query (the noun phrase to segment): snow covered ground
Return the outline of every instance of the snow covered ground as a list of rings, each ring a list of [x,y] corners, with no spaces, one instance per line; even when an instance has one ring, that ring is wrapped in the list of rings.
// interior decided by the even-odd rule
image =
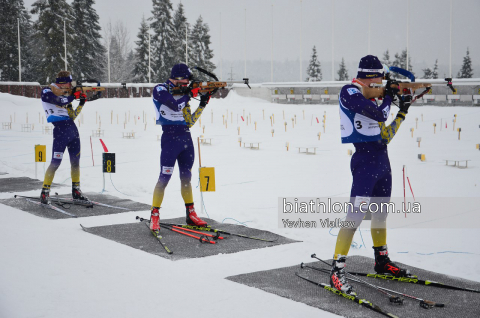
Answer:
[[[278,227],[278,197],[347,197],[350,191],[351,179],[348,150],[354,147],[340,144],[338,105],[279,105],[231,94],[225,99],[211,101],[199,122],[191,129],[194,140],[201,135],[212,139],[212,145],[201,146],[202,166],[215,167],[217,192],[204,194],[206,212],[199,215],[228,223],[243,222],[249,226],[274,232],[303,242],[263,249],[174,262],[83,232],[78,223],[87,227],[134,222],[134,215],[150,216],[148,211],[75,219],[52,220],[40,218],[0,204],[0,317],[143,317],[155,313],[165,317],[198,315],[204,313],[234,317],[304,317],[335,316],[315,308],[225,280],[226,276],[299,264],[310,259],[312,252],[325,259],[332,257],[337,229],[284,229]],[[464,211],[461,198],[480,198],[480,151],[474,148],[480,141],[480,109],[472,107],[444,107],[426,106],[412,108],[389,148],[393,177],[393,197],[403,197],[402,168],[405,164],[416,197],[451,198],[459,203],[457,211],[452,211],[451,228],[437,227],[433,216],[426,228],[396,227],[389,222],[388,241],[391,257],[403,263],[480,282],[480,271],[476,265],[480,260],[480,247],[475,241],[480,225],[471,223],[479,209]],[[82,191],[101,192],[103,188],[101,161],[102,147],[97,137],[92,137],[94,167],[89,136],[100,124],[105,133],[102,138],[110,152],[116,153],[117,173],[105,176],[107,194],[150,204],[155,184],[158,177],[161,127],[154,126],[154,109],[150,98],[135,99],[105,99],[85,104],[79,127],[82,142],[81,171]],[[42,126],[47,126],[40,101],[0,93],[0,123],[14,121],[11,131],[0,130],[0,172],[9,173],[0,177],[35,177],[34,144],[47,145],[47,166],[51,156],[52,136],[42,134]],[[176,170],[166,191],[161,218],[182,217],[184,210],[178,175]],[[368,228],[369,222],[364,222],[361,233],[355,235],[356,248],[350,250],[351,255],[373,256],[372,242]],[[54,182],[66,185],[53,190],[64,194],[70,191],[70,166],[67,158],[56,173]],[[468,170],[445,166],[444,159],[469,159]],[[245,142],[260,142],[260,151],[239,147],[239,136]],[[297,147],[319,147],[316,155],[299,154]],[[21,125],[27,121],[35,127],[31,133],[21,132]],[[198,157],[193,170],[193,186],[198,184]],[[122,139],[122,131],[136,132],[136,139]],[[194,194],[197,212],[201,212],[199,191],[195,188]],[[38,178],[43,180],[44,165],[40,164]],[[417,159],[419,153],[426,154],[426,163]],[[12,193],[0,193],[0,199],[10,198]],[[451,124],[455,113],[457,119],[454,132]],[[321,125],[324,114],[326,118],[325,133]],[[414,128],[418,117],[418,127],[411,136],[410,128]],[[292,119],[296,115],[297,124],[292,128]],[[270,117],[273,113],[275,121],[272,128]],[[463,130],[458,141],[458,126]],[[415,140],[422,137],[420,148]],[[291,146],[288,152],[285,146],[288,141]],[[40,190],[26,194],[38,195]],[[432,124],[437,123],[435,135]]]

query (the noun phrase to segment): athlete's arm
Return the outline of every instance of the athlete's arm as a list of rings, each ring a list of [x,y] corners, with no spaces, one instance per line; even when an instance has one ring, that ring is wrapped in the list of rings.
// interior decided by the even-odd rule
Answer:
[[[45,102],[59,106],[64,106],[69,104],[74,100],[74,96],[56,96],[52,91],[50,88],[45,88],[42,92],[41,98],[43,102]]]
[[[348,109],[354,112],[375,120],[379,122],[386,122],[388,115],[388,111],[390,107],[392,101],[390,96],[386,96],[383,100],[383,103],[379,106],[374,102],[365,98],[359,90],[355,86],[351,85],[346,85],[348,86],[343,87],[340,94],[340,101],[343,106]]]
[[[379,122],[379,126],[381,130],[381,134],[382,142],[385,144],[389,144],[389,143],[393,138],[398,130],[401,124],[405,119],[405,113],[399,111],[395,119],[390,125],[386,126],[384,122]]]
[[[153,99],[159,103],[164,105],[174,111],[178,111],[181,110],[180,108],[183,103],[187,104],[190,99],[191,98],[187,95],[186,95],[181,98],[180,97],[177,101],[163,86],[157,86],[154,90],[153,95]]]
[[[70,104],[67,106],[67,110],[69,117],[73,120],[75,120],[78,116],[82,110],[83,106],[82,104],[79,104],[75,110],[73,109],[72,104]]]
[[[187,104],[183,109],[183,116],[188,127],[191,128],[196,122],[201,115],[205,107],[201,107],[199,106],[196,110],[192,116],[190,106],[187,102]]]

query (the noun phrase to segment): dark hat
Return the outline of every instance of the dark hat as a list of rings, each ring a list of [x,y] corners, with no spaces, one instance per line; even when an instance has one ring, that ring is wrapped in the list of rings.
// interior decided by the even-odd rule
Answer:
[[[370,55],[368,55],[362,58],[361,58],[358,69],[357,78],[373,78],[384,77],[384,71],[382,63],[379,60],[376,56]]]
[[[71,83],[72,81],[72,77],[70,74],[69,76],[59,77],[57,77],[55,82],[58,84],[64,84]]]
[[[170,78],[173,79],[181,80],[182,79],[191,79],[192,75],[190,70],[187,65],[186,65],[182,63],[174,65],[171,71],[171,75]]]

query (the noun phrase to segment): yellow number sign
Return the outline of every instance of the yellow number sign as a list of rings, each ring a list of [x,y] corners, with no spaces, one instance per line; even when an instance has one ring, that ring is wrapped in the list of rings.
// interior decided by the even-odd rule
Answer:
[[[215,171],[213,167],[202,167],[198,170],[200,170],[200,191],[203,192],[214,192],[215,190]]]
[[[325,89],[324,92],[325,95],[329,94],[328,93],[328,89]]]
[[[35,162],[46,162],[46,145],[35,145]]]

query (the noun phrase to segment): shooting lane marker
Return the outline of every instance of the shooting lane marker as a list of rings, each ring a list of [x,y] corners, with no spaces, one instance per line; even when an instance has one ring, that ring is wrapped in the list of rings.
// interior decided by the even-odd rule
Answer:
[[[421,137],[417,137],[418,147],[420,147],[421,139]]]
[[[35,151],[35,179],[37,179],[37,162],[46,162],[46,145],[35,145],[34,149]]]
[[[459,128],[457,129],[458,133],[458,140],[460,140],[460,138],[461,128]]]
[[[434,135],[436,132],[436,123],[433,124],[434,130]]]
[[[423,162],[427,161],[426,160],[426,158],[425,154],[420,154],[418,155],[418,159],[419,159]]]
[[[203,133],[205,133],[205,125],[202,126],[203,130]]]
[[[294,118],[290,119],[292,120],[292,128],[294,128],[294,122],[295,122]]]
[[[241,147],[242,139],[242,137],[239,137],[238,140],[240,148]]]
[[[454,113],[453,126],[453,131],[455,131],[455,127],[457,115],[455,114]]]
[[[295,113],[294,117],[295,121],[295,124],[297,124],[297,117]]]
[[[273,138],[274,136],[274,129],[271,130],[272,136]]]
[[[270,115],[271,127],[273,127],[272,115],[271,117]]]
[[[288,126],[287,122],[284,123],[285,127],[285,132],[287,132],[287,124]]]
[[[255,132],[257,129],[257,122],[255,121],[254,123],[255,127]]]
[[[275,123],[275,121],[274,114],[272,114],[273,122],[274,125]]]
[[[286,148],[288,152],[289,150],[289,142],[286,142]]]
[[[317,137],[318,135],[318,140],[320,140],[321,136],[321,132],[318,132]]]
[[[238,133],[239,136],[240,134],[240,126],[237,127]]]
[[[412,128],[410,129],[411,133],[411,137],[413,138],[413,136],[414,128]]]
[[[283,120],[285,120],[285,112],[286,111],[282,110],[283,114]]]
[[[222,115],[222,125],[225,125],[225,115]]]

